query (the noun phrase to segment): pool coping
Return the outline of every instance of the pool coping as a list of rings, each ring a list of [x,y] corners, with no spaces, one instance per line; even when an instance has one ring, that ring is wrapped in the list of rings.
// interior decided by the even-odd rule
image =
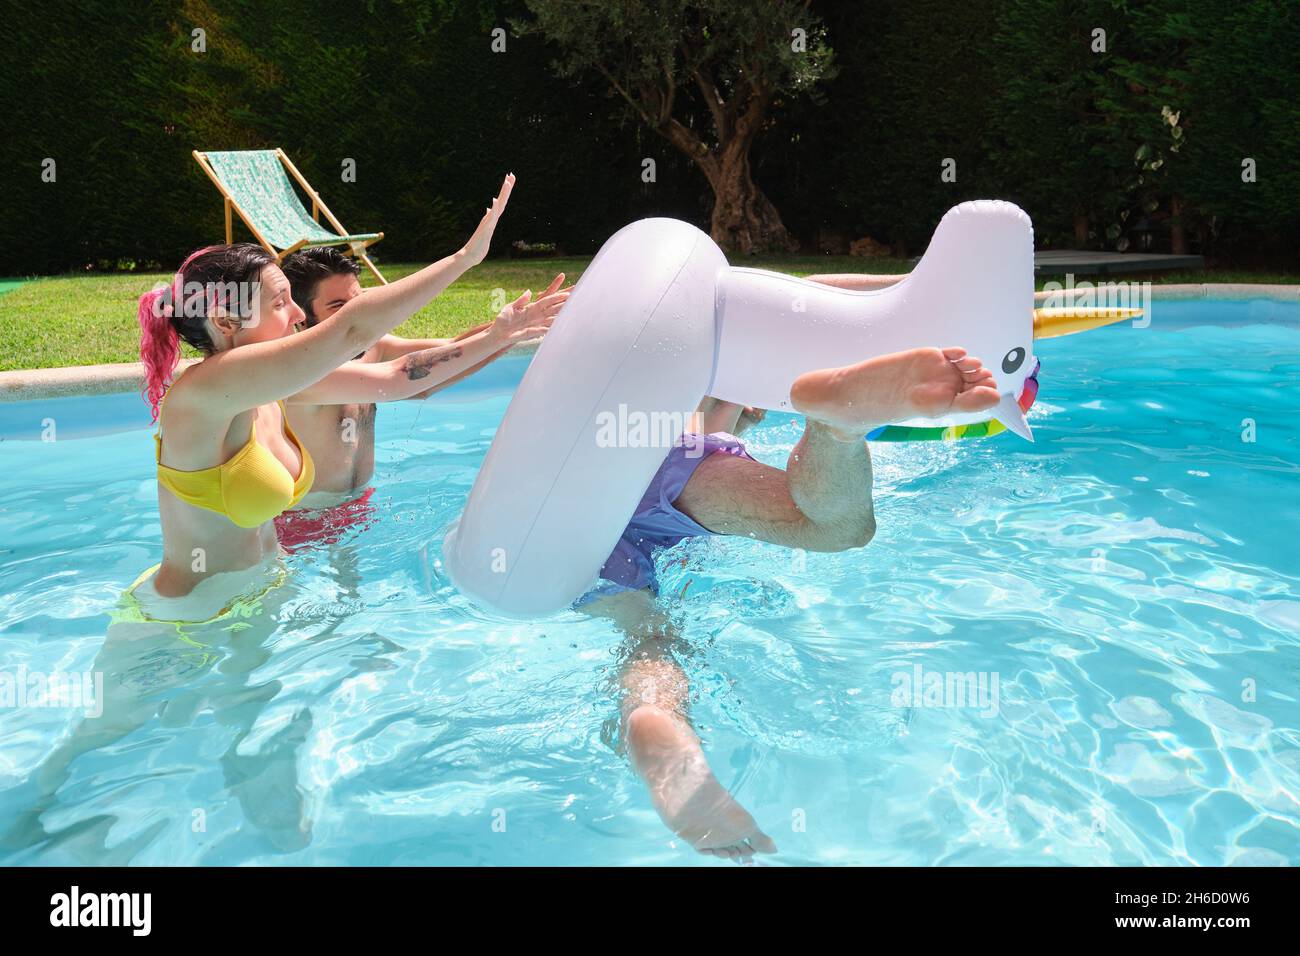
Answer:
[[[142,390],[144,386],[143,364],[135,362],[0,372],[0,403],[73,396],[90,396]],[[1249,284],[1245,283],[1193,283],[1189,284],[1150,285],[1150,295],[1153,300],[1182,301],[1207,298],[1235,300],[1270,299],[1300,303],[1300,285]],[[1124,280],[1106,279],[1093,283],[1076,283],[1075,288],[1086,291]],[[516,346],[519,351],[535,351],[540,339]],[[181,362],[182,369],[199,360],[191,359]]]
[[[63,367],[0,372],[0,404],[54,398],[103,395],[127,392],[142,392],[144,387],[144,368],[142,362]],[[511,350],[517,354],[535,351],[541,339],[537,339],[518,344]],[[178,372],[196,363],[200,359],[186,359],[179,362]]]

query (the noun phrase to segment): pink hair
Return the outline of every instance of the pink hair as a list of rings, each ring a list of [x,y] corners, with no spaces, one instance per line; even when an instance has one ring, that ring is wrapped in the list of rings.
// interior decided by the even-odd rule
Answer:
[[[143,393],[150,406],[153,421],[158,421],[162,399],[171,382],[180,357],[180,336],[173,322],[175,304],[183,305],[184,272],[197,257],[220,247],[210,246],[198,250],[187,257],[173,278],[171,286],[152,289],[140,297],[137,316],[141,330],[140,353],[145,372],[145,385]]]

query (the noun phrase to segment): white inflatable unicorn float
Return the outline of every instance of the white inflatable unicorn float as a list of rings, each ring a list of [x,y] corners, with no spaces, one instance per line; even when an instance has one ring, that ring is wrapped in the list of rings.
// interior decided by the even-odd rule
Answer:
[[[800,374],[918,347],[961,346],[992,370],[1001,399],[992,411],[888,426],[866,437],[885,440],[974,437],[1007,430],[1033,441],[1025,414],[1037,390],[1034,340],[1094,328],[1141,313],[1133,309],[1033,309],[1033,239],[1030,218],[1015,205],[997,200],[962,203],[944,215],[925,254],[911,273],[891,287],[869,292],[851,292],[764,270],[732,267],[710,237],[684,221],[651,218],[630,224],[608,239],[585,272],[516,391],[470,493],[465,510],[444,540],[443,563],[456,586],[476,601],[510,617],[531,617],[563,610],[589,589],[665,456],[703,396],[769,409],[790,409],[790,386]],[[669,423],[652,442],[608,441],[610,416]]]

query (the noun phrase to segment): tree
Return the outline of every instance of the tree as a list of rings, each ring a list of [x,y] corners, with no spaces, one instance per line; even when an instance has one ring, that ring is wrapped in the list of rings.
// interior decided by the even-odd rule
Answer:
[[[1225,7],[1210,0],[1186,0],[1188,26],[1184,33],[1196,38],[1187,51],[1187,72],[1191,79],[1184,109],[1188,140],[1175,168],[1177,189],[1192,209],[1182,215],[1208,255],[1231,253],[1236,261],[1276,261],[1294,269],[1300,244],[1300,160],[1300,46],[1294,41],[1300,30],[1300,6],[1289,0],[1253,0]],[[1256,169],[1248,178],[1243,167],[1248,158]]]
[[[773,103],[784,94],[803,94],[833,73],[833,59],[821,20],[809,11],[809,0],[758,0],[740,5],[731,0],[609,0],[599,3],[578,3],[571,0],[524,0],[533,20],[513,24],[518,32],[539,34],[559,46],[561,54],[554,67],[561,76],[573,77],[595,71],[631,107],[639,120],[690,159],[707,179],[714,196],[710,235],[725,249],[746,253],[796,247],[775,206],[754,181],[750,151],[761,131],[772,124]]]

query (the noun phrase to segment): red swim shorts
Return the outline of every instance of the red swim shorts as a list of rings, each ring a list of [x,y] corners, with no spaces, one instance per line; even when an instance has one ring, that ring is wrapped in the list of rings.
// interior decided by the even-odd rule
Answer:
[[[291,553],[312,545],[331,545],[336,543],[350,530],[362,530],[376,519],[375,509],[370,500],[375,489],[372,485],[356,499],[328,508],[317,510],[296,510],[283,513],[275,518],[277,534],[283,548]]]

